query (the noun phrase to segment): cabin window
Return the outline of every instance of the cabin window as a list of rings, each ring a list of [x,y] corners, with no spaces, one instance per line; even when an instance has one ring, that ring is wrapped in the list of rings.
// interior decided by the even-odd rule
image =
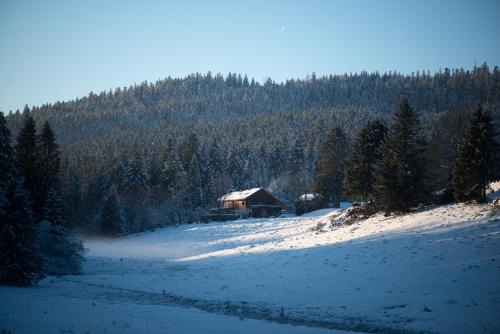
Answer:
[[[244,207],[245,207],[245,201],[241,201],[241,206]]]

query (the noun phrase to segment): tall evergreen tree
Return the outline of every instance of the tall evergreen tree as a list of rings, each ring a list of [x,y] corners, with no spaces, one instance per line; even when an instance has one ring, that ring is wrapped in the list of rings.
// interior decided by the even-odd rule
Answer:
[[[210,151],[204,151],[200,156],[201,161],[200,166],[201,166],[200,170],[202,191],[203,196],[201,204],[203,206],[208,206],[215,202],[215,187],[214,182],[216,174],[214,170],[214,166],[211,164],[210,155]]]
[[[425,156],[426,160],[426,186],[432,195],[433,199],[439,203],[449,203],[454,201],[452,178],[459,139],[463,137],[470,122],[471,111],[464,109],[446,111],[440,115],[438,119],[434,121],[430,132],[429,143],[426,148]]]
[[[354,141],[352,149],[347,162],[346,176],[343,184],[345,194],[355,200],[374,200],[374,171],[381,158],[379,147],[387,131],[386,126],[380,121],[373,121],[366,124],[358,133]]]
[[[148,185],[152,188],[154,188],[158,186],[160,182],[161,170],[160,160],[158,156],[155,154],[149,159],[148,160],[146,164],[147,165],[147,169],[146,174],[148,177]]]
[[[84,217],[82,201],[83,199],[80,176],[75,170],[68,172],[67,187],[65,197],[64,196],[65,201],[64,202],[67,209],[68,207],[69,215],[70,219],[73,225],[80,228],[84,227],[83,221],[85,221]]]
[[[192,161],[194,155],[198,155],[199,143],[198,137],[193,133],[186,138],[186,140],[181,143],[178,148],[178,154],[185,170],[187,170]]]
[[[205,196],[208,201],[209,205],[213,205],[219,197],[227,191],[228,187],[227,183],[228,179],[227,175],[224,174],[224,155],[219,146],[216,140],[212,140],[209,146],[208,155],[207,167],[204,168],[213,175],[206,177],[210,181],[207,182],[209,190],[204,192]]]
[[[14,155],[14,152],[11,145],[11,134],[6,124],[6,120],[3,114],[0,111],[0,207],[3,207],[6,203],[6,198],[7,190],[14,180],[16,176],[16,167]]]
[[[179,167],[180,163],[177,155],[175,154],[173,141],[169,140],[163,151],[161,161],[161,171],[160,180],[163,187],[168,192],[173,188],[175,183],[177,179],[177,171]]]
[[[0,210],[3,212],[0,218],[0,249],[2,249],[0,257],[0,282],[21,286],[25,286],[34,284],[43,277],[42,264],[42,260],[38,253],[36,246],[36,237],[35,220],[32,213],[26,193],[22,186],[21,182],[15,182],[10,185],[6,195],[7,204]]]
[[[406,98],[401,100],[398,108],[394,114],[390,128],[387,134],[380,145],[381,161],[376,170],[375,178],[376,196],[377,203],[387,212],[408,212],[410,208],[423,201],[424,187],[423,177],[425,172],[425,161],[423,155],[425,147],[425,141],[420,126],[418,116],[409,105]]]
[[[314,191],[324,196],[327,201],[333,203],[334,207],[339,207],[340,205],[341,190],[345,172],[345,161],[347,154],[347,140],[343,131],[339,127],[334,127],[327,136],[324,142],[320,147],[318,160],[316,164],[316,175],[314,183]]]
[[[135,155],[132,159],[127,159],[123,161],[122,176],[122,186],[121,199],[123,202],[123,207],[124,221],[129,232],[144,231],[149,224],[147,203],[148,183],[148,176],[144,167],[143,161],[138,152]]]
[[[55,141],[55,136],[48,122],[46,121],[43,126],[42,131],[36,138],[36,143],[35,162],[36,168],[35,172],[36,180],[35,178],[36,186],[34,190],[33,188],[34,209],[39,219],[43,217],[44,211],[43,207],[46,202],[46,198],[49,190],[55,186],[59,170],[60,162],[60,157],[59,148]]]
[[[488,181],[492,181],[498,172],[497,155],[498,145],[495,140],[495,134],[491,118],[488,112],[483,110],[482,106],[479,104],[472,115],[470,126],[465,136],[460,140],[453,175],[454,198],[458,201],[475,200],[483,203],[486,199],[486,190]]]
[[[229,147],[228,150],[224,167],[224,173],[228,178],[228,189],[223,190],[226,192],[231,189],[241,189],[243,184],[240,171],[243,170],[243,164],[238,153],[234,147]]]
[[[186,190],[189,197],[189,202],[194,210],[199,207],[202,203],[202,196],[203,198],[200,167],[200,163],[198,158],[198,154],[193,154],[190,162],[186,170],[186,178],[187,188]]]
[[[118,236],[121,232],[121,216],[119,210],[116,194],[112,191],[109,196],[105,200],[101,215],[101,232],[103,235],[113,237]]]
[[[183,223],[185,215],[190,198],[188,192],[186,172],[183,167],[183,165],[172,141],[169,141],[164,150],[162,161],[162,170],[161,179],[162,185],[166,194],[166,201],[170,204],[171,210],[169,216],[170,222],[178,224]]]
[[[23,187],[22,179],[19,175],[10,142],[10,132],[6,126],[3,114],[0,113],[0,164],[1,168],[0,174],[0,282],[9,284],[25,286],[33,284],[42,278],[42,262],[37,252],[35,241],[35,223],[27,194]]]
[[[287,175],[288,193],[291,198],[295,199],[301,194],[305,193],[309,190],[306,181],[306,160],[304,151],[303,142],[299,138],[295,138],[291,146],[291,150],[287,167]]]
[[[17,137],[15,149],[16,153],[16,159],[21,175],[24,179],[24,186],[29,191],[31,197],[36,189],[37,172],[36,157],[36,124],[28,108],[26,106],[24,113],[23,125]]]

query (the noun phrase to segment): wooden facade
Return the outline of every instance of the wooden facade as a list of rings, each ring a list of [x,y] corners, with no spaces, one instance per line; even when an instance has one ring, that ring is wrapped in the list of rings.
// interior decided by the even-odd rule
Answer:
[[[247,208],[247,201],[243,200],[226,200],[224,201],[222,206],[225,208],[238,209],[243,209]]]

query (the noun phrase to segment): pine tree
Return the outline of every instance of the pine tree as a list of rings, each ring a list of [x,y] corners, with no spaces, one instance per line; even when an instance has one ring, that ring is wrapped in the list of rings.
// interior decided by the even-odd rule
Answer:
[[[210,155],[210,151],[205,151],[204,154],[200,154],[201,164],[200,172],[203,197],[201,205],[206,206],[212,205],[215,201],[215,180],[216,174],[214,170],[214,167],[211,162]]]
[[[228,188],[235,189],[241,189],[243,182],[241,179],[241,174],[239,171],[243,170],[243,165],[239,155],[234,147],[230,147],[226,156],[226,160],[224,166],[224,174],[228,176],[229,181],[228,184]],[[226,191],[230,189],[226,189]]]
[[[52,188],[59,172],[60,158],[59,148],[55,141],[55,136],[48,122],[46,121],[43,126],[41,134],[37,138],[37,161],[44,184],[48,189]]]
[[[316,165],[316,175],[314,183],[314,191],[324,196],[328,202],[332,202],[335,207],[339,207],[342,186],[342,182],[344,178],[345,168],[345,161],[347,154],[347,140],[343,132],[340,128],[335,127],[330,132],[321,146],[319,150],[319,156]]]
[[[161,171],[160,180],[162,185],[167,192],[174,187],[175,182],[177,178],[176,173],[180,163],[174,151],[174,143],[170,140],[167,144],[163,151],[161,161],[162,166],[161,167]]]
[[[193,156],[198,154],[199,142],[197,137],[196,134],[190,134],[185,141],[182,142],[178,149],[178,154],[185,170],[187,170],[192,160]]]
[[[198,158],[198,154],[193,154],[190,162],[186,170],[186,176],[187,188],[186,190],[189,198],[189,202],[192,209],[198,208],[202,203],[202,197],[203,195],[202,190],[202,186],[200,168],[200,164]]]
[[[212,140],[209,146],[208,159],[207,163],[209,167],[207,171],[212,173],[212,175],[207,177],[210,182],[208,196],[205,198],[210,199],[210,205],[216,202],[217,198],[224,194],[228,189],[228,178],[224,171],[224,156],[216,140]]]
[[[43,126],[41,134],[36,137],[36,144],[35,161],[36,169],[35,173],[36,177],[36,188],[32,190],[34,202],[33,204],[35,212],[40,220],[43,215],[43,207],[46,200],[46,197],[50,189],[55,186],[59,170],[60,162],[60,157],[59,148],[55,141],[55,136],[48,122],[46,121]]]
[[[155,154],[147,161],[147,170],[146,174],[148,177],[148,184],[151,188],[155,188],[159,185],[160,181],[161,171],[160,161],[159,157]]]
[[[11,134],[6,124],[6,120],[2,112],[0,112],[0,207],[6,206],[6,197],[7,191],[10,185],[14,180],[16,176],[16,167],[14,157],[14,152],[11,146]]]
[[[85,218],[84,220],[83,205],[83,195],[81,185],[82,187],[80,176],[76,171],[72,170],[68,172],[67,187],[67,192],[64,198],[66,207],[68,208],[70,220],[71,220],[75,227],[80,227],[78,228],[88,227],[84,225]]]
[[[43,264],[44,273],[52,275],[79,274],[84,251],[83,244],[72,235],[69,222],[65,218],[61,201],[60,192],[55,184],[47,193],[45,197],[44,208],[44,216],[42,221],[38,224],[37,231],[37,237],[40,251],[44,259]]]
[[[179,224],[183,222],[187,211],[191,209],[186,207],[189,203],[189,198],[186,173],[180,158],[175,149],[173,142],[170,140],[165,148],[162,159],[162,171],[161,180],[163,188],[166,194],[166,199],[170,207],[169,219],[172,223]]]
[[[285,155],[285,147],[287,146],[284,142],[280,140],[281,141],[275,141],[271,144],[269,152],[269,159],[268,168],[270,176],[274,178],[279,178],[285,170],[286,166],[287,157]]]
[[[465,109],[459,109],[445,112],[440,115],[438,119],[434,121],[430,135],[430,139],[425,151],[426,167],[426,186],[431,193],[434,200],[440,204],[449,203],[454,201],[452,180],[459,139],[463,137],[470,122],[471,112]]]
[[[453,175],[454,198],[458,201],[476,200],[483,203],[486,199],[486,190],[488,181],[492,181],[498,172],[498,166],[496,156],[498,146],[495,140],[495,136],[492,121],[488,112],[483,110],[482,106],[479,104],[472,115],[470,126],[465,136],[460,140]]]
[[[113,237],[118,236],[121,232],[121,217],[118,206],[116,194],[112,192],[107,198],[104,203],[101,215],[101,233],[106,236]]]
[[[0,249],[2,249],[0,257],[0,282],[14,285],[25,286],[34,284],[43,277],[42,262],[35,244],[36,237],[35,222],[28,199],[20,181],[14,183],[9,187],[6,198],[7,204],[2,209],[3,214],[0,217]]]
[[[30,192],[31,200],[36,188],[37,173],[36,156],[36,127],[35,122],[28,109],[26,106],[24,113],[23,127],[21,129],[17,137],[15,149],[16,153],[16,160],[18,165],[19,171],[24,179],[24,187]]]
[[[382,141],[387,131],[385,125],[379,121],[373,121],[366,124],[358,133],[354,141],[352,150],[347,163],[346,176],[343,185],[345,194],[355,200],[374,200],[374,171],[381,158],[379,148]]]
[[[380,145],[381,161],[376,170],[375,178],[376,196],[376,202],[387,212],[408,212],[410,208],[418,204],[423,200],[424,188],[423,178],[425,171],[424,169],[425,163],[423,155],[425,144],[423,136],[420,128],[418,116],[409,105],[407,99],[401,99],[398,110],[394,113],[390,129]]]
[[[142,159],[137,151],[133,159],[125,159],[123,162],[122,174],[121,178],[122,182],[120,195],[123,202],[123,211],[124,221],[129,232],[144,231],[149,224],[148,215],[148,209],[146,205],[148,189],[148,176],[144,168]]]
[[[295,199],[300,195],[308,191],[306,181],[306,174],[305,155],[304,151],[303,142],[299,138],[295,138],[291,146],[291,150],[288,161],[286,171],[286,178],[287,190],[286,192],[289,197]]]
[[[103,199],[106,193],[107,181],[104,175],[104,170],[94,165],[92,161],[90,169],[92,169],[91,173],[86,173],[86,178],[81,181],[82,185],[81,192],[81,205],[84,215],[81,218],[89,228],[89,230],[96,232],[99,230],[98,221],[98,213],[102,208]],[[89,212],[91,214],[84,214]]]
[[[23,187],[22,179],[19,174],[10,143],[10,133],[5,123],[5,119],[0,112],[0,163],[1,167],[0,176],[0,282],[9,284],[25,286],[33,284],[43,277],[40,257],[35,246],[35,224],[27,194]]]

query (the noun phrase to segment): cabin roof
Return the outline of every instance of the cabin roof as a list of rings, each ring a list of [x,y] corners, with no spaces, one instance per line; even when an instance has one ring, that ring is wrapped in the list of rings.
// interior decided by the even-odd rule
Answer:
[[[305,201],[310,201],[316,198],[317,195],[312,193],[306,193],[308,194],[304,194],[299,197],[298,200]]]
[[[246,199],[257,192],[264,188],[251,188],[253,189],[249,189],[240,191],[236,191],[230,192],[226,194],[219,198],[219,201],[227,201],[244,200]]]

